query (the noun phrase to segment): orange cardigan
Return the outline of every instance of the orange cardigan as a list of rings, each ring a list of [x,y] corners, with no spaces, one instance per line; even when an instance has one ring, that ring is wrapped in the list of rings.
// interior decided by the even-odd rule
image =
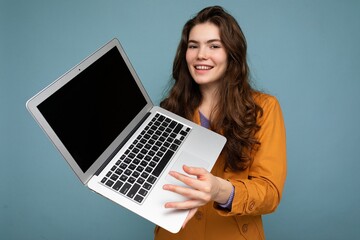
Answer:
[[[231,182],[235,188],[235,193],[232,205],[231,212],[218,208],[215,203],[210,202],[204,206],[200,207],[195,215],[179,233],[173,234],[159,227],[155,227],[155,240],[169,240],[173,239],[182,240],[195,240],[244,239],[265,239],[261,215],[273,212],[279,204],[284,186],[286,175],[286,143],[285,128],[281,108],[276,98],[266,94],[261,94],[256,97],[257,102],[263,109],[263,116],[258,120],[261,128],[257,133],[257,137],[261,143],[260,148],[254,157],[254,161],[250,167],[244,171],[236,172],[229,170],[223,170],[224,159],[221,154],[211,172],[213,175],[218,176]],[[194,122],[200,125],[200,118],[197,112],[194,117]]]

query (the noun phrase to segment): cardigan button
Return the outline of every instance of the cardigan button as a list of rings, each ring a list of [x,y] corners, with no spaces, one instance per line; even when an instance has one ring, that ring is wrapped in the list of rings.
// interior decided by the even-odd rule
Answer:
[[[242,228],[242,232],[245,233],[248,231],[248,224],[243,224],[241,230]]]
[[[201,211],[197,211],[195,215],[195,217],[197,220],[201,220],[203,216],[203,213]]]
[[[252,211],[255,205],[255,202],[253,201],[251,201],[249,205],[249,210]]]

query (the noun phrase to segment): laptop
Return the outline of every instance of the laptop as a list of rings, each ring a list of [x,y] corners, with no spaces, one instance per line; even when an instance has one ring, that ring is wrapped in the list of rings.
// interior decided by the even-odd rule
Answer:
[[[157,106],[153,104],[118,40],[115,38],[106,44],[56,80],[26,102],[26,106],[30,113],[65,159],[82,183],[93,191],[105,197],[165,229],[174,233],[179,231],[188,213],[188,210],[165,209],[164,204],[168,202],[185,200],[183,196],[161,189],[165,183],[182,184],[168,174],[170,170],[183,172],[182,168],[184,164],[197,167],[202,167],[210,171],[215,163],[226,141],[224,137]]]

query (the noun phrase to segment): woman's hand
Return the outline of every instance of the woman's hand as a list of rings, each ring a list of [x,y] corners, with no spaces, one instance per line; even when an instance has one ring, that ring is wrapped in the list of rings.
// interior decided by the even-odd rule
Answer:
[[[187,187],[169,184],[164,185],[163,189],[185,196],[188,200],[180,202],[169,202],[165,204],[165,208],[186,209],[190,209],[188,216],[183,226],[194,216],[198,208],[199,207],[204,205],[211,201],[214,201],[221,204],[226,203],[231,193],[233,187],[231,183],[225,180],[215,176],[210,173],[203,168],[189,167],[185,165],[183,167],[184,172],[191,176],[189,176],[173,171],[169,172],[171,176],[184,183]],[[194,176],[197,178],[191,177]]]

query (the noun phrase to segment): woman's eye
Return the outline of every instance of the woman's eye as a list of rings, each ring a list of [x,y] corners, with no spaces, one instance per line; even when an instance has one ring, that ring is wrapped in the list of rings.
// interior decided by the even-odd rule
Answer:
[[[195,45],[188,45],[188,48],[191,49],[197,48],[197,46]]]
[[[222,46],[218,45],[212,45],[209,47],[215,49],[216,48],[220,48]]]

